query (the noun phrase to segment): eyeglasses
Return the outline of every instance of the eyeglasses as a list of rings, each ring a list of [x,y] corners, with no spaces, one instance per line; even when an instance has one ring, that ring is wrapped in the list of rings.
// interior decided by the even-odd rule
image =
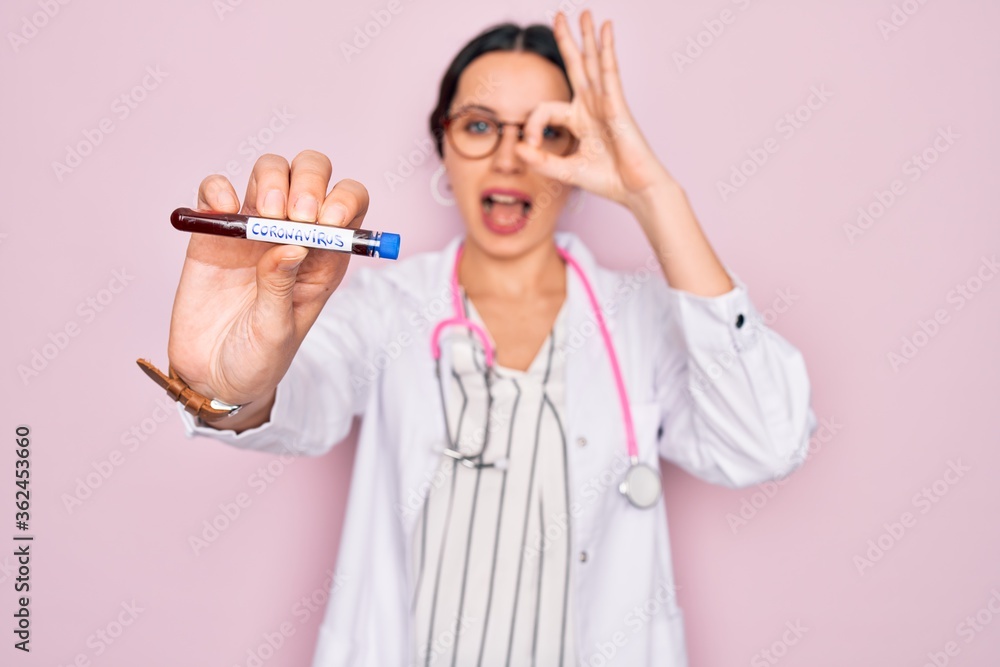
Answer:
[[[467,109],[443,117],[442,122],[446,136],[451,146],[459,155],[471,159],[484,158],[494,153],[499,146],[507,126],[518,128],[518,140],[523,140],[525,123],[518,123],[501,121],[483,110]],[[540,150],[560,156],[566,156],[576,148],[576,139],[566,127],[549,125],[543,129]]]

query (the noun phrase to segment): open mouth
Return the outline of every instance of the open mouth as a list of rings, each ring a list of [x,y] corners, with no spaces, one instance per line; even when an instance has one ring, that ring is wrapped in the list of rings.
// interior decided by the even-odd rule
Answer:
[[[502,234],[511,234],[521,229],[527,224],[532,205],[530,196],[525,193],[517,191],[492,189],[484,192],[481,200],[484,224],[492,231]]]

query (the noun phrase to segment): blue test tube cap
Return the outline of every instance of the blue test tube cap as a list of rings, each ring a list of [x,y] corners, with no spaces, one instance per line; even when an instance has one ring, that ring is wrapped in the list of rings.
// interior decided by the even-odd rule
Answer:
[[[379,257],[389,259],[398,259],[400,244],[400,235],[394,233],[382,232],[379,238],[379,247],[378,249]]]

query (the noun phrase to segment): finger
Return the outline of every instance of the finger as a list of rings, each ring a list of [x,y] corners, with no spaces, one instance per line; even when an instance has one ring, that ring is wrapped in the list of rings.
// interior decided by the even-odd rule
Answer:
[[[281,245],[268,249],[259,259],[256,266],[256,309],[261,321],[267,323],[267,327],[272,330],[281,324],[292,325],[293,296],[298,270],[310,249],[292,245]],[[279,339],[287,336],[290,331],[274,332]]]
[[[568,72],[574,94],[585,94],[589,87],[580,52],[570,31],[567,19],[561,11],[556,14],[554,25],[554,34]]]
[[[319,218],[321,224],[359,229],[369,207],[369,194],[364,185],[357,181],[350,179],[343,179],[335,184],[323,203]]]
[[[326,155],[312,150],[301,151],[293,160],[290,169],[290,182],[288,200],[288,219],[304,222],[316,222],[319,211],[319,204],[324,200],[332,171],[330,160]]]
[[[284,219],[289,185],[289,176],[290,168],[286,159],[280,156],[272,154],[267,154],[260,157],[255,164],[249,180],[247,192],[244,202],[249,214],[259,214],[265,217],[279,219]]]
[[[544,176],[572,185],[577,185],[575,163],[572,156],[566,157],[558,156],[522,142],[519,142],[515,147],[515,151],[522,160],[532,169]]]
[[[623,115],[627,110],[616,57],[614,47],[611,22],[607,21],[602,25],[600,63],[602,84],[610,109],[615,117]]]
[[[220,174],[214,174],[204,178],[199,187],[197,198],[197,209],[208,210],[230,213],[235,213],[239,211],[239,203],[236,192],[230,181],[224,176]]]
[[[582,128],[574,127],[571,111],[572,107],[571,103],[559,101],[546,101],[538,104],[529,115],[524,128],[525,139],[534,147],[540,147],[542,139],[542,133],[545,127],[551,125],[565,127],[576,136],[580,136]]]
[[[581,26],[584,49],[584,66],[590,86],[597,94],[603,94],[603,88],[601,84],[598,50],[592,17],[589,9],[583,12],[581,16]]]

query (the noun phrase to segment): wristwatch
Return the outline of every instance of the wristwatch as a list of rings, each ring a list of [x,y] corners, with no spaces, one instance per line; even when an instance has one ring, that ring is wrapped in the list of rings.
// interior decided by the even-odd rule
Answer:
[[[169,375],[166,375],[149,361],[141,358],[136,361],[144,373],[152,379],[170,395],[172,399],[183,404],[186,411],[206,422],[216,421],[234,415],[241,409],[244,405],[231,405],[215,399],[211,399],[196,392],[187,385],[177,374],[172,367],[168,366]]]

